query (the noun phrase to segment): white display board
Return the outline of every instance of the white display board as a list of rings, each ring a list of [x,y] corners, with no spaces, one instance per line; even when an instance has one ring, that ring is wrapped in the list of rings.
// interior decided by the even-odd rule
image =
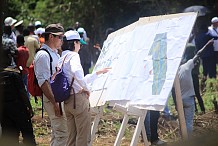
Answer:
[[[93,83],[91,90],[90,103],[92,107],[104,105],[106,101],[110,101],[112,103],[128,104],[151,110],[163,110],[167,101],[169,95],[171,91],[178,68],[187,42],[190,35],[198,13],[179,13],[181,14],[176,14],[141,18],[136,22],[117,31],[110,34],[104,44],[100,55],[95,66],[94,71],[98,70],[105,67],[110,67],[112,68],[110,72],[99,76]]]

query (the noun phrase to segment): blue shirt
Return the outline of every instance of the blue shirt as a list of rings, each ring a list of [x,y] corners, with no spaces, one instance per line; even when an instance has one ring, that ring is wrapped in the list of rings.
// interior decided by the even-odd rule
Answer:
[[[41,87],[43,83],[47,80],[48,81],[50,81],[51,74],[50,69],[50,59],[49,54],[45,51],[38,51],[36,55],[35,54],[34,63],[34,69],[36,77],[38,81],[39,86]],[[52,65],[52,73],[54,74],[56,72],[56,68],[58,64],[58,60],[60,57],[56,50],[52,50],[50,47],[45,44],[43,44],[41,48],[48,50],[53,60]]]

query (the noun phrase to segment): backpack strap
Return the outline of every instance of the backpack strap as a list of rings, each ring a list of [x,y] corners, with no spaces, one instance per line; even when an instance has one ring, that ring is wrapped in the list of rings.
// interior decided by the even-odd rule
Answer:
[[[64,58],[64,59],[62,63],[61,68],[62,68],[65,60],[67,56],[67,54]]]
[[[53,60],[51,56],[51,55],[47,49],[43,48],[40,49],[36,52],[43,50],[49,54],[50,60],[50,74],[52,75],[53,74],[52,71],[52,64]],[[44,103],[43,102],[43,93],[42,96],[42,119],[43,117],[43,107]],[[60,104],[59,105],[60,107]]]
[[[42,47],[39,51],[43,50],[47,52],[49,54],[50,60],[50,70],[51,76],[53,74],[52,71],[52,64],[53,60],[51,56],[51,55],[47,49],[43,48]]]
[[[216,33],[218,36],[218,33],[216,29],[214,27],[213,29]]]
[[[75,91],[73,87],[72,86],[74,81],[74,77],[73,77],[70,85],[70,89],[73,89],[74,103],[73,108],[76,109],[76,103],[75,105],[76,100],[75,102],[76,98],[75,95]],[[62,68],[65,60],[68,54],[67,54],[64,59],[62,63],[61,68]],[[69,59],[71,60],[73,56]]]

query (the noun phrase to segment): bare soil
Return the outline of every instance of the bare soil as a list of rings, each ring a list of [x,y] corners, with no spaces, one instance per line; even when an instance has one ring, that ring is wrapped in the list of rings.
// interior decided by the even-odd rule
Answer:
[[[115,142],[118,131],[123,118],[121,114],[116,112],[117,111],[111,111],[113,112],[108,112],[104,114],[99,123],[98,129],[96,133],[96,138],[93,144],[93,146],[113,146],[114,142]],[[201,115],[196,115],[194,119],[194,129],[193,136],[196,137],[204,135],[211,135],[217,132],[218,130],[218,113],[217,115],[214,111],[210,111],[205,114]],[[181,140],[181,134],[180,134],[178,118],[168,119],[162,117],[162,115],[159,119],[158,127],[159,127],[158,131],[160,139],[161,139],[170,143]],[[33,118],[34,131],[36,136],[36,140],[38,145],[43,146],[49,145],[50,137],[50,123],[47,116],[45,114],[43,119],[40,115],[35,115]],[[137,118],[132,117],[129,121],[128,126],[126,129],[121,145],[126,146],[130,145],[131,141],[137,122]],[[143,144],[141,136],[140,137],[137,146],[143,146]]]

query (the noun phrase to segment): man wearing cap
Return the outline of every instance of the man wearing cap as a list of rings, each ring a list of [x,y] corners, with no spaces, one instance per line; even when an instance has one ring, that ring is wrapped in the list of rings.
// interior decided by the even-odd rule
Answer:
[[[210,35],[214,37],[218,37],[218,17],[213,17],[211,20],[212,25],[208,28],[209,30]],[[213,43],[216,58],[216,62],[218,65],[218,40],[214,40],[214,45]]]
[[[35,24],[35,29],[41,28],[42,26],[41,21],[36,21]]]
[[[38,35],[40,44],[41,47],[44,42],[45,42],[44,37],[42,34],[44,34],[45,30],[45,28],[40,28],[42,27],[39,28],[35,30],[35,34]]]
[[[11,31],[12,30],[14,29],[14,26],[17,21],[18,20],[11,18],[13,17],[8,17],[4,20],[5,26],[10,26],[11,27]],[[10,37],[14,42],[16,45],[16,36],[14,32],[12,31],[12,32],[10,36]]]
[[[63,146],[66,144],[67,136],[66,117],[62,115],[58,103],[57,104],[55,100],[50,85],[50,80],[51,74],[55,73],[58,62],[59,57],[60,57],[57,52],[57,48],[60,48],[62,44],[62,40],[64,31],[63,27],[59,24],[49,24],[45,29],[45,42],[42,46],[41,48],[45,49],[50,53],[48,54],[46,51],[38,51],[34,59],[34,68],[36,76],[38,83],[41,88],[43,92],[43,97],[44,107],[48,115],[51,122],[51,131],[52,129],[51,138],[51,146]],[[50,56],[48,55],[50,54],[52,58],[52,72],[50,69]]]

